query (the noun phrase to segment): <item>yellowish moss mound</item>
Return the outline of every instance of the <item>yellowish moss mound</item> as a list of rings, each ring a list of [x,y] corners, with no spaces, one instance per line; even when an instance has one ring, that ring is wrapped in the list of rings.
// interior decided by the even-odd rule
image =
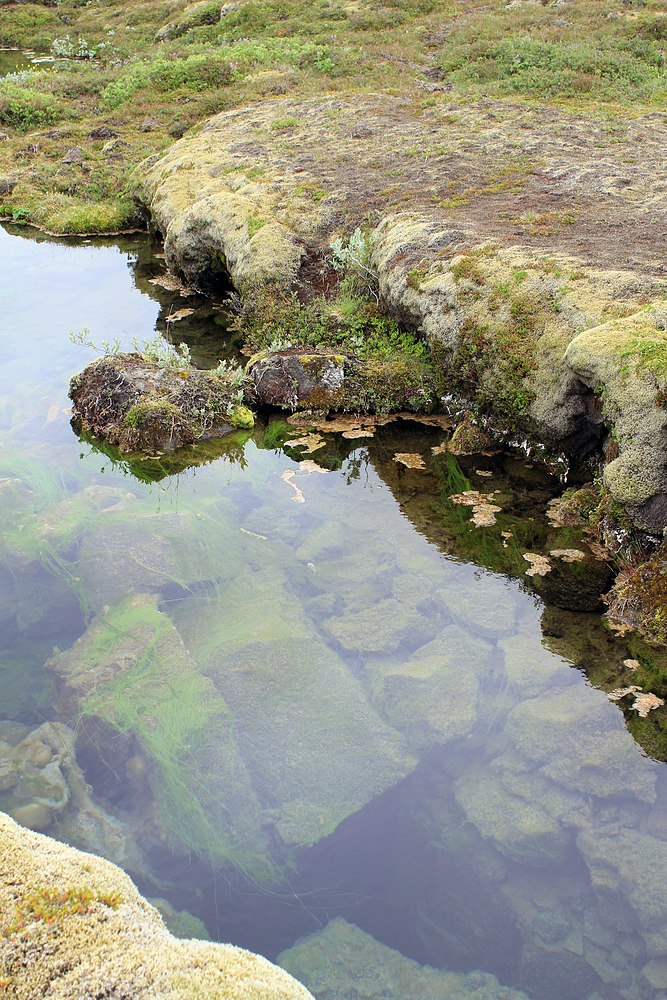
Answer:
[[[0,956],[0,986],[5,996],[23,1000],[47,993],[54,1000],[77,1000],[84,996],[130,996],[137,1000],[198,1000],[310,1000],[311,994],[293,978],[263,958],[233,946],[175,939],[167,930],[157,910],[140,895],[128,876],[113,864],[24,829],[4,814],[0,814],[0,935],[5,936]]]

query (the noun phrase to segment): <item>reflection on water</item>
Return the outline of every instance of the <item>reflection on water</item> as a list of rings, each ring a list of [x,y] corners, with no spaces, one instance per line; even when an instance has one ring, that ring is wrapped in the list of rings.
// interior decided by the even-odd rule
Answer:
[[[70,60],[63,58],[56,58],[49,55],[37,54],[32,50],[22,50],[7,48],[0,48],[0,77],[26,70],[35,70],[66,67]]]
[[[0,49],[0,77],[9,74],[14,73],[20,70],[27,69],[31,67],[30,59],[20,51],[13,49]]]
[[[294,430],[279,420],[219,443],[196,470],[147,466],[144,474],[75,438],[68,424],[67,381],[91,356],[68,341],[69,330],[89,326],[93,340],[150,338],[178,299],[149,281],[163,268],[143,237],[112,245],[20,239],[0,231],[3,328],[0,479],[2,686],[0,734],[1,806],[32,826],[110,857],[131,871],[145,893],[203,920],[210,934],[276,957],[320,998],[517,998],[519,989],[534,1000],[656,1000],[667,997],[667,794],[665,766],[648,758],[628,732],[622,712],[586,676],[618,669],[629,648],[602,630],[593,609],[607,569],[589,556],[576,573],[565,565],[535,592],[525,576],[525,551],[584,545],[583,537],[556,533],[544,513],[559,484],[509,453],[458,462],[440,450],[439,428],[396,420],[360,443],[330,434],[316,464],[281,446]],[[495,494],[497,525],[479,529],[448,496],[471,488]],[[226,351],[219,305],[201,300],[197,335],[204,358]],[[425,472],[394,461],[395,454],[420,452],[428,462]]]

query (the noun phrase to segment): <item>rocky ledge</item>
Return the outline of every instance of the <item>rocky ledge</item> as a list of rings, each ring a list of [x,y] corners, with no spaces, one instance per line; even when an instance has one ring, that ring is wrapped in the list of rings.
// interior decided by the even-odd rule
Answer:
[[[529,440],[551,454],[571,459],[605,455],[605,485],[640,529],[659,537],[667,526],[667,345],[664,316],[667,285],[657,264],[639,247],[633,220],[662,206],[665,177],[647,164],[626,168],[608,158],[594,129],[553,110],[537,109],[527,124],[520,109],[487,101],[467,108],[439,103],[417,115],[398,98],[379,94],[304,100],[272,100],[210,118],[199,133],[144,161],[135,172],[135,199],[164,236],[167,265],[189,283],[204,285],[224,271],[248,301],[268,294],[289,295],[314,316],[350,316],[350,274],[366,283],[366,301],[428,347],[441,398],[452,409],[467,409],[507,441]],[[273,325],[300,351],[322,345],[342,353],[367,338],[375,318],[360,330],[330,331],[323,344],[303,335],[304,324],[294,312]],[[267,311],[263,305],[258,322],[246,324],[251,349],[272,347],[257,335]],[[665,127],[651,117],[651,136]],[[426,392],[421,404],[428,409],[433,397]]]
[[[4,995],[22,999],[47,993],[56,1000],[73,1000],[82,996],[130,996],[136,1000],[197,1000],[312,1000],[311,994],[288,974],[261,957],[234,946],[176,939],[168,932],[158,911],[141,896],[128,876],[112,863],[69,847],[21,827],[0,812],[0,935],[0,985]]]

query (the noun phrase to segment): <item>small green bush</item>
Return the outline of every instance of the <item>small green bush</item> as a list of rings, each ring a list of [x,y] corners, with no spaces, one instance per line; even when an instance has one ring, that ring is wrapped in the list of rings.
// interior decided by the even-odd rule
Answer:
[[[16,80],[9,76],[0,81],[0,125],[7,126],[23,131],[27,131],[55,123],[65,116],[64,108],[52,95],[43,93],[33,88],[24,86],[18,78]]]
[[[201,91],[229,84],[232,80],[232,67],[220,56],[216,57],[210,54],[199,54],[188,57],[171,59],[159,58],[152,61],[139,61],[106,87],[103,93],[103,100],[107,107],[114,108],[131,99],[138,91],[150,88],[158,92],[169,92],[182,88],[197,91]]]
[[[588,91],[603,99],[623,97],[632,94],[644,97],[656,89],[663,91],[665,87],[662,76],[665,60],[663,51],[650,39],[633,37],[626,39],[615,39],[606,46],[579,40],[554,43],[521,38],[486,41],[475,40],[463,45],[451,45],[440,65],[445,73],[455,73],[463,80],[484,84],[495,83],[500,93],[521,93],[534,96],[575,96]]]

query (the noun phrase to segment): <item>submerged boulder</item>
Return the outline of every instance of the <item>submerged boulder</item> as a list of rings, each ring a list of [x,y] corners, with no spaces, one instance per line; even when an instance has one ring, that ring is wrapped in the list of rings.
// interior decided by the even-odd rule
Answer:
[[[326,646],[292,594],[280,570],[271,566],[268,545],[262,568],[222,585],[218,600],[184,609],[177,625],[208,678],[234,715],[234,734],[267,823],[271,823],[286,845],[296,846],[314,843],[372,798],[406,776],[417,763],[400,734],[385,724],[368,703],[361,685],[333,650]]]
[[[381,943],[342,917],[336,917],[322,930],[300,939],[295,945],[278,956],[278,963],[314,991],[319,1000],[412,1000],[466,1000],[473,995],[487,1000],[527,1000],[525,993],[500,985],[496,976],[480,971],[465,973],[422,965]]]
[[[237,390],[229,373],[218,374],[158,360],[143,353],[108,355],[93,363],[71,380],[69,394],[73,402],[73,413],[81,429],[118,446],[122,452],[173,450],[184,445],[229,433],[233,428],[253,427],[253,417],[248,409],[239,403]]]
[[[143,865],[136,841],[138,831],[128,817],[113,815],[94,799],[75,757],[75,732],[60,722],[46,722],[39,726],[28,727],[11,721],[0,722],[0,811],[7,813],[23,826],[37,830],[48,830],[52,835],[64,838],[82,849],[89,849],[130,870],[143,871]]]
[[[193,851],[218,862],[230,861],[248,869],[267,871],[266,844],[260,825],[258,804],[233,732],[229,710],[208,678],[202,676],[169,618],[158,610],[154,595],[130,595],[97,619],[71,649],[54,657],[45,665],[54,677],[60,714],[67,720],[92,720],[102,729],[133,734],[145,758],[145,773],[141,790],[141,809],[149,834],[157,821],[162,836],[168,837],[176,850]],[[134,758],[113,760],[116,771],[132,769]]]
[[[374,702],[393,726],[405,734],[414,750],[423,752],[435,745],[442,745],[457,737],[468,735],[476,725],[479,679],[488,673],[492,649],[485,642],[470,635],[454,624],[443,630],[436,639],[423,645],[403,664],[374,665]]]
[[[76,1000],[82,996],[132,997],[136,1000],[270,1000],[312,1000],[311,994],[292,977],[263,958],[234,946],[194,940],[178,940],[168,932],[157,910],[142,897],[128,876],[113,864],[19,827],[11,818],[0,815],[0,929],[4,944],[0,953],[0,983],[20,997],[48,994],[56,1000]]]

